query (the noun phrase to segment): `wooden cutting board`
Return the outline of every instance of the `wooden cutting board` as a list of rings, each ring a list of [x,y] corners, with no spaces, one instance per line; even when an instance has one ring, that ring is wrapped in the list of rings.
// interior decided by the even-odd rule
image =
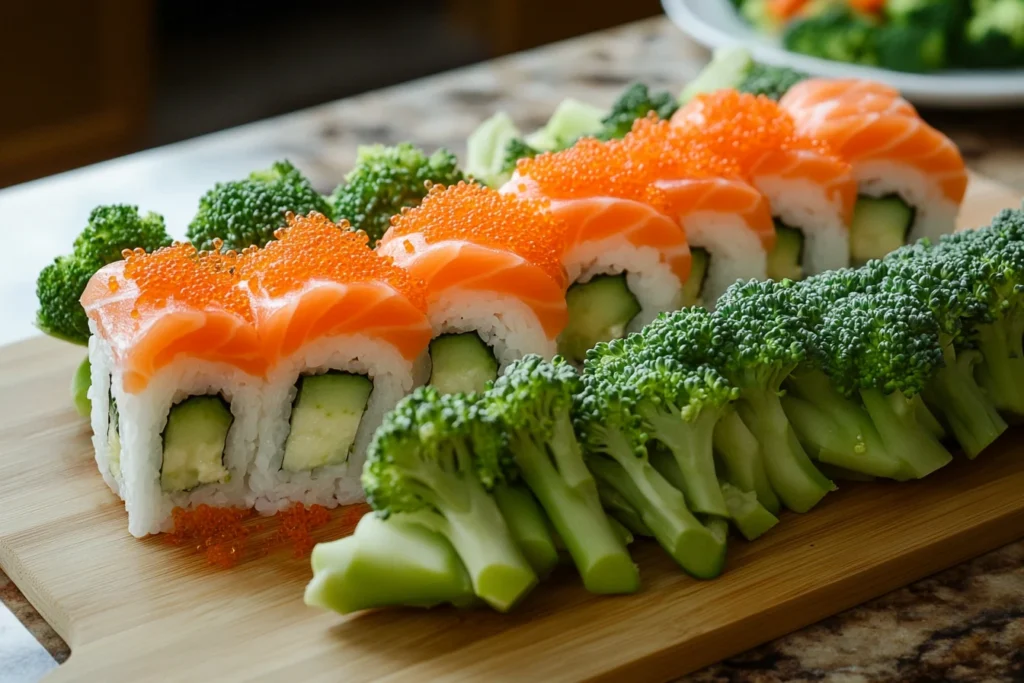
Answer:
[[[279,551],[225,571],[209,567],[202,556],[155,538],[136,540],[126,532],[126,514],[95,471],[87,425],[69,406],[68,383],[83,350],[41,337],[0,349],[0,565],[73,649],[71,657],[48,681],[201,681],[247,679],[274,681],[571,680],[662,680],[688,672],[781,635],[934,572],[1024,536],[1024,432],[1016,427],[974,462],[960,460],[922,482],[847,484],[806,515],[785,514],[781,524],[756,543],[731,542],[727,571],[717,580],[702,583],[687,577],[651,542],[632,547],[645,583],[640,594],[604,599],[585,593],[567,569],[536,589],[512,615],[449,609],[379,612],[344,618],[305,607],[301,593],[310,574],[308,563]],[[998,209],[1019,205],[1019,195],[988,181],[973,177],[962,215],[962,226],[984,225]]]

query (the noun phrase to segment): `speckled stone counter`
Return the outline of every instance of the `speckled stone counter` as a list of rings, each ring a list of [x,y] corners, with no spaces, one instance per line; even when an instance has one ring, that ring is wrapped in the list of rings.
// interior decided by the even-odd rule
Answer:
[[[663,19],[656,19],[267,121],[0,192],[0,223],[7,224],[25,206],[41,207],[40,196],[61,194],[63,204],[34,209],[39,222],[54,226],[53,234],[14,256],[0,254],[0,270],[9,276],[0,297],[11,322],[0,328],[0,342],[29,335],[34,275],[78,230],[92,205],[104,201],[128,201],[164,213],[173,232],[180,236],[200,194],[214,180],[237,177],[284,156],[294,161],[325,191],[333,187],[353,161],[356,144],[409,140],[428,147],[446,145],[462,155],[466,134],[483,118],[503,108],[527,131],[544,123],[557,101],[568,96],[607,105],[627,83],[637,80],[675,91],[700,70],[708,55]],[[949,570],[682,679],[693,682],[858,681],[1024,681],[1024,541]],[[1024,111],[993,112],[923,112],[926,118],[958,142],[971,168],[1024,191]],[[43,621],[6,577],[0,572],[0,599],[59,662],[68,657],[68,648]],[[0,682],[4,679],[6,662],[0,660]]]

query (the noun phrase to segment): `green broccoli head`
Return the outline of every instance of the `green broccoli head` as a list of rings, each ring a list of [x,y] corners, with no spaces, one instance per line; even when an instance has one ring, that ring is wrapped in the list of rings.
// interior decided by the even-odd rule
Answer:
[[[541,153],[541,150],[535,148],[526,143],[522,138],[513,138],[505,145],[504,152],[504,157],[501,170],[501,173],[509,178],[516,169],[517,162],[521,159],[526,158],[531,158]]]
[[[106,205],[97,207],[91,212],[86,226],[75,240],[72,255],[60,256],[42,270],[38,278],[36,291],[39,304],[36,323],[41,330],[54,337],[83,345],[87,343],[89,334],[88,321],[79,300],[93,274],[105,265],[122,259],[122,252],[126,249],[141,248],[148,252],[170,244],[171,240],[165,229],[163,216],[153,213],[140,215],[137,207],[128,205]]]
[[[617,352],[617,347],[609,347],[608,342],[601,342],[588,351],[581,380],[581,389],[574,397],[574,419],[576,430],[585,451],[600,453],[615,453],[623,457],[647,458],[645,446],[648,439],[643,429],[642,418],[631,408],[636,404],[637,394],[621,379],[599,369],[599,365],[606,362],[607,357]]]
[[[756,95],[763,95],[777,101],[791,88],[797,83],[808,78],[808,74],[786,67],[770,66],[753,61],[746,73],[735,89],[741,92]]]
[[[529,354],[511,364],[488,390],[486,395],[489,412],[499,418],[506,427],[512,431],[527,434],[541,443],[551,439],[555,433],[557,420],[569,418],[574,394],[580,389],[580,376],[569,363],[557,355],[551,362],[535,354]]]
[[[799,19],[790,23],[786,28],[783,37],[783,42],[786,48],[792,51],[828,60],[869,65],[878,64],[877,50],[875,42],[875,26],[867,18],[844,7],[838,6],[829,9],[820,14]]]
[[[960,51],[960,60],[968,67],[998,68],[1024,65],[1024,0],[976,0],[972,3],[974,11],[966,26]]]
[[[402,143],[392,147],[378,145],[359,148],[356,164],[330,197],[336,220],[347,220],[353,228],[365,231],[373,242],[380,239],[390,226],[391,217],[400,213],[403,208],[417,206],[426,195],[431,184],[450,186],[464,179],[464,175],[458,167],[455,155],[443,148],[428,156],[421,150],[410,143]]]
[[[328,201],[314,189],[310,181],[288,161],[278,161],[266,170],[256,171],[243,180],[218,183],[201,198],[197,213],[188,227],[187,236],[199,249],[212,249],[216,239],[220,239],[225,249],[241,250],[253,245],[262,247],[274,238],[274,233],[287,225],[286,216],[289,212],[300,215],[316,212],[331,216],[333,212]]]
[[[597,139],[607,140],[621,138],[630,132],[635,121],[653,112],[661,119],[669,119],[679,106],[675,98],[668,92],[651,92],[645,84],[639,82],[630,85],[622,95],[614,102],[606,116],[602,120],[602,128],[596,135]]]

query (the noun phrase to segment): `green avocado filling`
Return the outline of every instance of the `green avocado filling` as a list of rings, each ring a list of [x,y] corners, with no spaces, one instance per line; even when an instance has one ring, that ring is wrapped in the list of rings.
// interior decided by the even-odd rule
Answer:
[[[373,388],[373,382],[364,375],[338,371],[331,371],[324,374],[303,376],[299,379],[291,416],[291,428],[285,445],[282,469],[291,472],[309,471],[319,467],[337,465],[346,462],[351,452]]]

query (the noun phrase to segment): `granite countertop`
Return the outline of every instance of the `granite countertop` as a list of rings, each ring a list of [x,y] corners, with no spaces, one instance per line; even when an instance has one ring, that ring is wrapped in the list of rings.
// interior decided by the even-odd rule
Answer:
[[[525,130],[542,125],[559,100],[568,96],[608,105],[627,83],[637,80],[675,91],[696,74],[707,59],[707,53],[687,39],[666,20],[659,18],[194,140],[0,191],[0,224],[12,226],[30,216],[38,227],[17,250],[0,250],[0,344],[32,335],[33,285],[37,270],[68,246],[95,203],[128,201],[165,214],[173,234],[180,237],[201,193],[215,181],[238,177],[285,156],[307,172],[322,191],[330,190],[351,165],[357,144],[410,140],[426,147],[446,145],[462,155],[465,136],[479,121],[502,108]],[[700,683],[754,681],[1024,681],[1024,542],[1020,542],[944,572],[682,679]],[[1024,111],[923,112],[925,118],[955,139],[971,168],[1024,192]],[[39,652],[21,626],[0,605],[0,683],[36,680],[53,662]],[[58,662],[68,658],[68,648],[0,571],[0,600]]]

